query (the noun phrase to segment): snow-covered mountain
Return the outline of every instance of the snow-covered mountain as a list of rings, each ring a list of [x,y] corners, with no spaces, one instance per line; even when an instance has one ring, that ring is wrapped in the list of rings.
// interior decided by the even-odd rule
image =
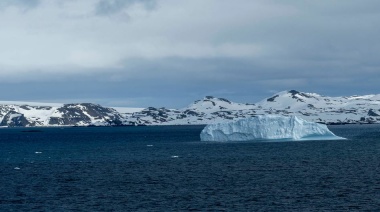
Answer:
[[[380,123],[380,95],[351,96],[347,97],[330,97],[312,93],[306,93],[292,90],[278,93],[255,104],[249,104],[235,103],[223,98],[218,98],[207,96],[201,100],[198,100],[186,107],[181,109],[173,109],[149,107],[144,109],[140,108],[110,108],[95,104],[88,103],[70,104],[25,103],[13,102],[0,102],[0,126],[90,126],[90,125],[101,126],[140,125],[172,125],[205,124],[234,120],[266,114],[295,115],[309,121],[331,124],[356,123]]]
[[[37,102],[32,105],[29,105],[21,103],[15,102],[10,104],[0,104],[0,125],[3,126],[81,126],[96,125],[100,126],[113,125],[118,125],[121,123],[123,118],[122,113],[117,112],[115,109],[103,107],[99,105],[90,103],[72,104],[53,104],[53,106],[48,106],[42,102],[40,107]]]
[[[293,90],[280,92],[255,104],[249,104],[235,103],[225,99],[208,96],[201,100],[197,100],[192,104],[185,108],[176,110],[163,108],[147,108],[140,112],[134,113],[127,119],[135,123],[149,125],[166,125],[189,124],[207,124],[250,117],[257,115],[272,114],[278,114],[287,116],[291,115],[295,115],[309,121],[318,122],[328,124],[361,123],[380,123],[380,95],[351,96],[347,97],[330,97],[312,93],[306,93]]]
[[[259,113],[280,114],[286,115],[290,114],[299,116],[307,120],[312,121],[330,124],[335,123],[380,123],[380,95],[351,96],[345,97],[332,97],[324,96],[314,93],[304,93],[293,90],[289,91],[283,91],[267,99],[261,101],[257,104],[260,109],[256,111]]]

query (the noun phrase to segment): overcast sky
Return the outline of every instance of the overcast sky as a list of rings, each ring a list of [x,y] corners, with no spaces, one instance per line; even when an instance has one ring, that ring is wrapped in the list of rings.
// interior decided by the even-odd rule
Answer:
[[[47,102],[94,102],[109,106],[129,106],[133,107],[162,106],[181,108],[207,95],[222,97],[238,102],[256,102],[279,91],[292,89],[334,96],[380,93],[380,0],[320,0],[316,1],[280,0],[0,0],[0,100],[42,101]]]

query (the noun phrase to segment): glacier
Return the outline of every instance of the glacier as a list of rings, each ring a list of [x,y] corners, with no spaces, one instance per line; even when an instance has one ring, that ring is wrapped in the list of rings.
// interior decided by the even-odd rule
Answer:
[[[269,115],[260,115],[254,117],[246,118],[235,121],[210,124],[203,129],[200,135],[201,141],[218,141],[222,142],[229,141],[249,141],[253,140],[276,141],[293,141],[316,140],[340,140],[344,138],[337,136],[328,129],[326,125],[304,120],[295,116]]]

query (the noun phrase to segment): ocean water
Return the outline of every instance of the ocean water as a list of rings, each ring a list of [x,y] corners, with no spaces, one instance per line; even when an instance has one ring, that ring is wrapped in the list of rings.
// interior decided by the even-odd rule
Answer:
[[[348,211],[378,211],[380,207],[380,125],[358,125],[356,126],[331,126],[330,129],[338,135],[349,139],[341,141],[271,142],[212,143],[200,141],[199,136],[202,126],[128,127],[102,128],[36,128],[37,132],[22,132],[27,128],[0,129],[0,211]]]

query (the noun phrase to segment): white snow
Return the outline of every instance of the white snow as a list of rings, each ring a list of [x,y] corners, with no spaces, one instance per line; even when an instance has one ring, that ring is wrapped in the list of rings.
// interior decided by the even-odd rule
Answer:
[[[334,140],[345,139],[335,135],[328,129],[326,125],[316,123],[307,121],[304,120],[295,116],[289,116],[289,117],[277,115],[263,115],[259,116],[242,119],[236,121],[219,123],[207,125],[202,131],[200,135],[202,141],[239,141],[262,140],[284,140],[288,141],[317,140]]]
[[[50,118],[58,107],[51,107],[41,108],[30,106],[29,105],[24,107],[29,109],[25,109],[18,106],[15,108],[17,112],[24,114],[25,118],[29,120],[30,121],[36,121],[37,123],[37,125],[47,125]]]
[[[140,112],[144,109],[146,108],[140,108],[124,107],[110,107],[116,110],[117,112],[122,113],[131,113]]]

